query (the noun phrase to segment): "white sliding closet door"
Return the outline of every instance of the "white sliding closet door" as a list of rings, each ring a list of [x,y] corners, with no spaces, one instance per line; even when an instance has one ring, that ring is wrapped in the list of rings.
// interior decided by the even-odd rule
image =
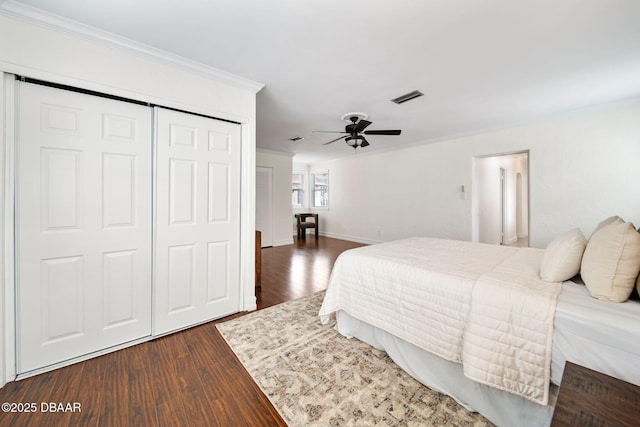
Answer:
[[[150,335],[151,331],[151,227],[152,223],[151,198],[152,110],[148,107],[27,83],[19,83],[18,96],[17,232],[18,256],[17,314],[18,372],[23,373]]]
[[[153,334],[160,334],[240,311],[239,257],[240,241],[240,125],[164,109],[157,109],[157,153],[156,254]]]

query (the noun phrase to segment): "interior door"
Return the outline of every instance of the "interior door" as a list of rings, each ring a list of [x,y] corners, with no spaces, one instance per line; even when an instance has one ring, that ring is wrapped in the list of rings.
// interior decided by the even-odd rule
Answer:
[[[157,108],[156,112],[157,134],[157,214],[154,319],[153,333],[157,335],[240,311],[239,255],[240,245],[240,125],[199,116]]]
[[[18,83],[17,242],[17,309],[18,373],[23,373],[149,335],[151,331],[151,198],[152,110],[147,107],[29,83]]]

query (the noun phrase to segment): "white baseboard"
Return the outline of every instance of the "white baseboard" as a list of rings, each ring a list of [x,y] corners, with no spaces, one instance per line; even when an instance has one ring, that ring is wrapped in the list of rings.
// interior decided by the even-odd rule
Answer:
[[[293,241],[293,237],[289,238],[291,239],[282,239],[275,241],[273,241],[273,247],[289,245],[293,244],[294,240]]]
[[[336,239],[349,241],[358,243],[369,244],[374,244],[381,243],[384,241],[379,240],[375,240],[363,238],[355,236],[332,233],[324,232],[319,232],[320,235]]]

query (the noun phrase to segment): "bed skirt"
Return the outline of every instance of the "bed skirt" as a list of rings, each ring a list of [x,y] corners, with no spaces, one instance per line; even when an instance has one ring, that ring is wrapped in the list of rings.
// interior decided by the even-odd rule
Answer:
[[[508,427],[516,425],[530,427],[546,427],[550,425],[558,390],[558,386],[551,384],[549,405],[543,406],[519,396],[481,384],[466,378],[463,372],[462,365],[442,359],[386,332],[350,316],[345,311],[337,311],[336,316],[337,323],[336,328],[342,335],[350,338],[354,337],[378,349],[386,351],[393,361],[413,377],[430,388],[453,397],[456,401],[469,410],[479,412],[496,425]]]

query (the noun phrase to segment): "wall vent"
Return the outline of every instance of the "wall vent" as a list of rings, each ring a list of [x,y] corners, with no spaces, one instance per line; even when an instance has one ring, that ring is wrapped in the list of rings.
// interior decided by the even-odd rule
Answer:
[[[393,102],[397,104],[401,104],[408,101],[424,95],[423,93],[417,90],[408,93],[391,100]]]

